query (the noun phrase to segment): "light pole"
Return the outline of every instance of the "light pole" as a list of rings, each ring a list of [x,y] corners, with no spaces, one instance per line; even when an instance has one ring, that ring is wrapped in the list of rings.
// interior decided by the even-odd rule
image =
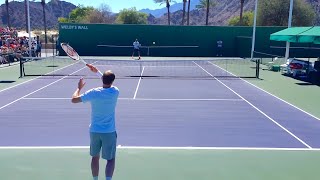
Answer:
[[[32,55],[31,48],[31,42],[32,44],[31,39],[32,41],[31,36],[31,32],[30,17],[30,9],[29,0],[27,0],[27,20],[29,37],[28,45],[29,47],[29,57],[33,56]]]
[[[7,24],[10,30],[11,26],[10,21],[9,6],[9,0],[6,0],[5,2],[6,6],[7,16]]]
[[[254,21],[253,29],[252,42],[251,57],[251,59],[253,59],[253,55],[255,50],[255,43],[256,29],[257,13],[258,4],[258,0],[256,0],[255,5]]]
[[[293,9],[293,0],[290,0],[290,5],[289,16],[288,23],[288,27],[289,29],[292,25],[292,21]],[[285,59],[286,61],[289,57],[290,47],[290,42],[286,42],[286,46]]]

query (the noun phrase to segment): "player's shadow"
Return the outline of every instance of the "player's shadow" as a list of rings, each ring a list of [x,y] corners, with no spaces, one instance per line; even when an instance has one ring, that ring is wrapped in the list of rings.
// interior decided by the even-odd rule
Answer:
[[[17,82],[15,81],[0,81],[0,84],[7,84]]]

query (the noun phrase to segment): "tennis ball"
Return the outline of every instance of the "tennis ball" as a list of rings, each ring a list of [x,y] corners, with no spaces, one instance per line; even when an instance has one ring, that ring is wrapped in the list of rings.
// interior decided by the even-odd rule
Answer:
[[[152,43],[155,44],[155,42]]]

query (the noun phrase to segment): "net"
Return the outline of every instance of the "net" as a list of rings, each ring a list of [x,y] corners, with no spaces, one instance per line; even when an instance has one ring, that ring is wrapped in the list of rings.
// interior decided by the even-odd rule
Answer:
[[[281,56],[281,55],[265,53],[263,52],[254,51],[254,58],[259,59],[261,66],[262,64],[261,68],[263,69],[274,70],[272,69],[276,66],[279,66],[286,63],[285,57]]]
[[[242,77],[243,78],[254,78],[258,77],[257,72],[257,62],[249,59],[231,58],[216,59],[212,58],[164,58],[146,57],[142,60],[133,60],[129,57],[84,57],[83,59],[90,64],[94,64],[100,71],[111,70],[116,74],[117,78],[134,78],[138,77],[161,78],[211,78],[215,77],[234,78]],[[75,76],[92,77],[96,78],[95,74],[89,71],[83,64],[66,57],[51,57],[47,58],[42,58],[38,59],[32,58],[21,60],[21,77],[26,76],[47,76],[51,77],[58,76]]]
[[[140,50],[141,50],[143,55],[150,56],[171,56],[177,54],[182,54],[191,53],[193,51],[197,51],[199,47],[200,46],[194,45],[184,45],[176,46],[178,45],[170,46],[164,46],[151,45],[147,46],[140,46]],[[112,45],[100,44],[96,46],[99,48],[103,48],[108,52],[112,53],[121,52],[131,52],[133,48],[133,46],[128,46]]]

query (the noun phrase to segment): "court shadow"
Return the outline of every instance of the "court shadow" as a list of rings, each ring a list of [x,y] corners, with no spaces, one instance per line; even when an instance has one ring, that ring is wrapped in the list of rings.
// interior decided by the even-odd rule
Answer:
[[[309,82],[304,82],[300,83],[295,83],[295,84],[303,86],[320,86],[320,84],[316,84]]]
[[[52,67],[50,68],[58,67],[60,66],[54,65],[50,65],[45,67]]]
[[[0,81],[0,85],[1,84],[13,83],[17,81]]]

